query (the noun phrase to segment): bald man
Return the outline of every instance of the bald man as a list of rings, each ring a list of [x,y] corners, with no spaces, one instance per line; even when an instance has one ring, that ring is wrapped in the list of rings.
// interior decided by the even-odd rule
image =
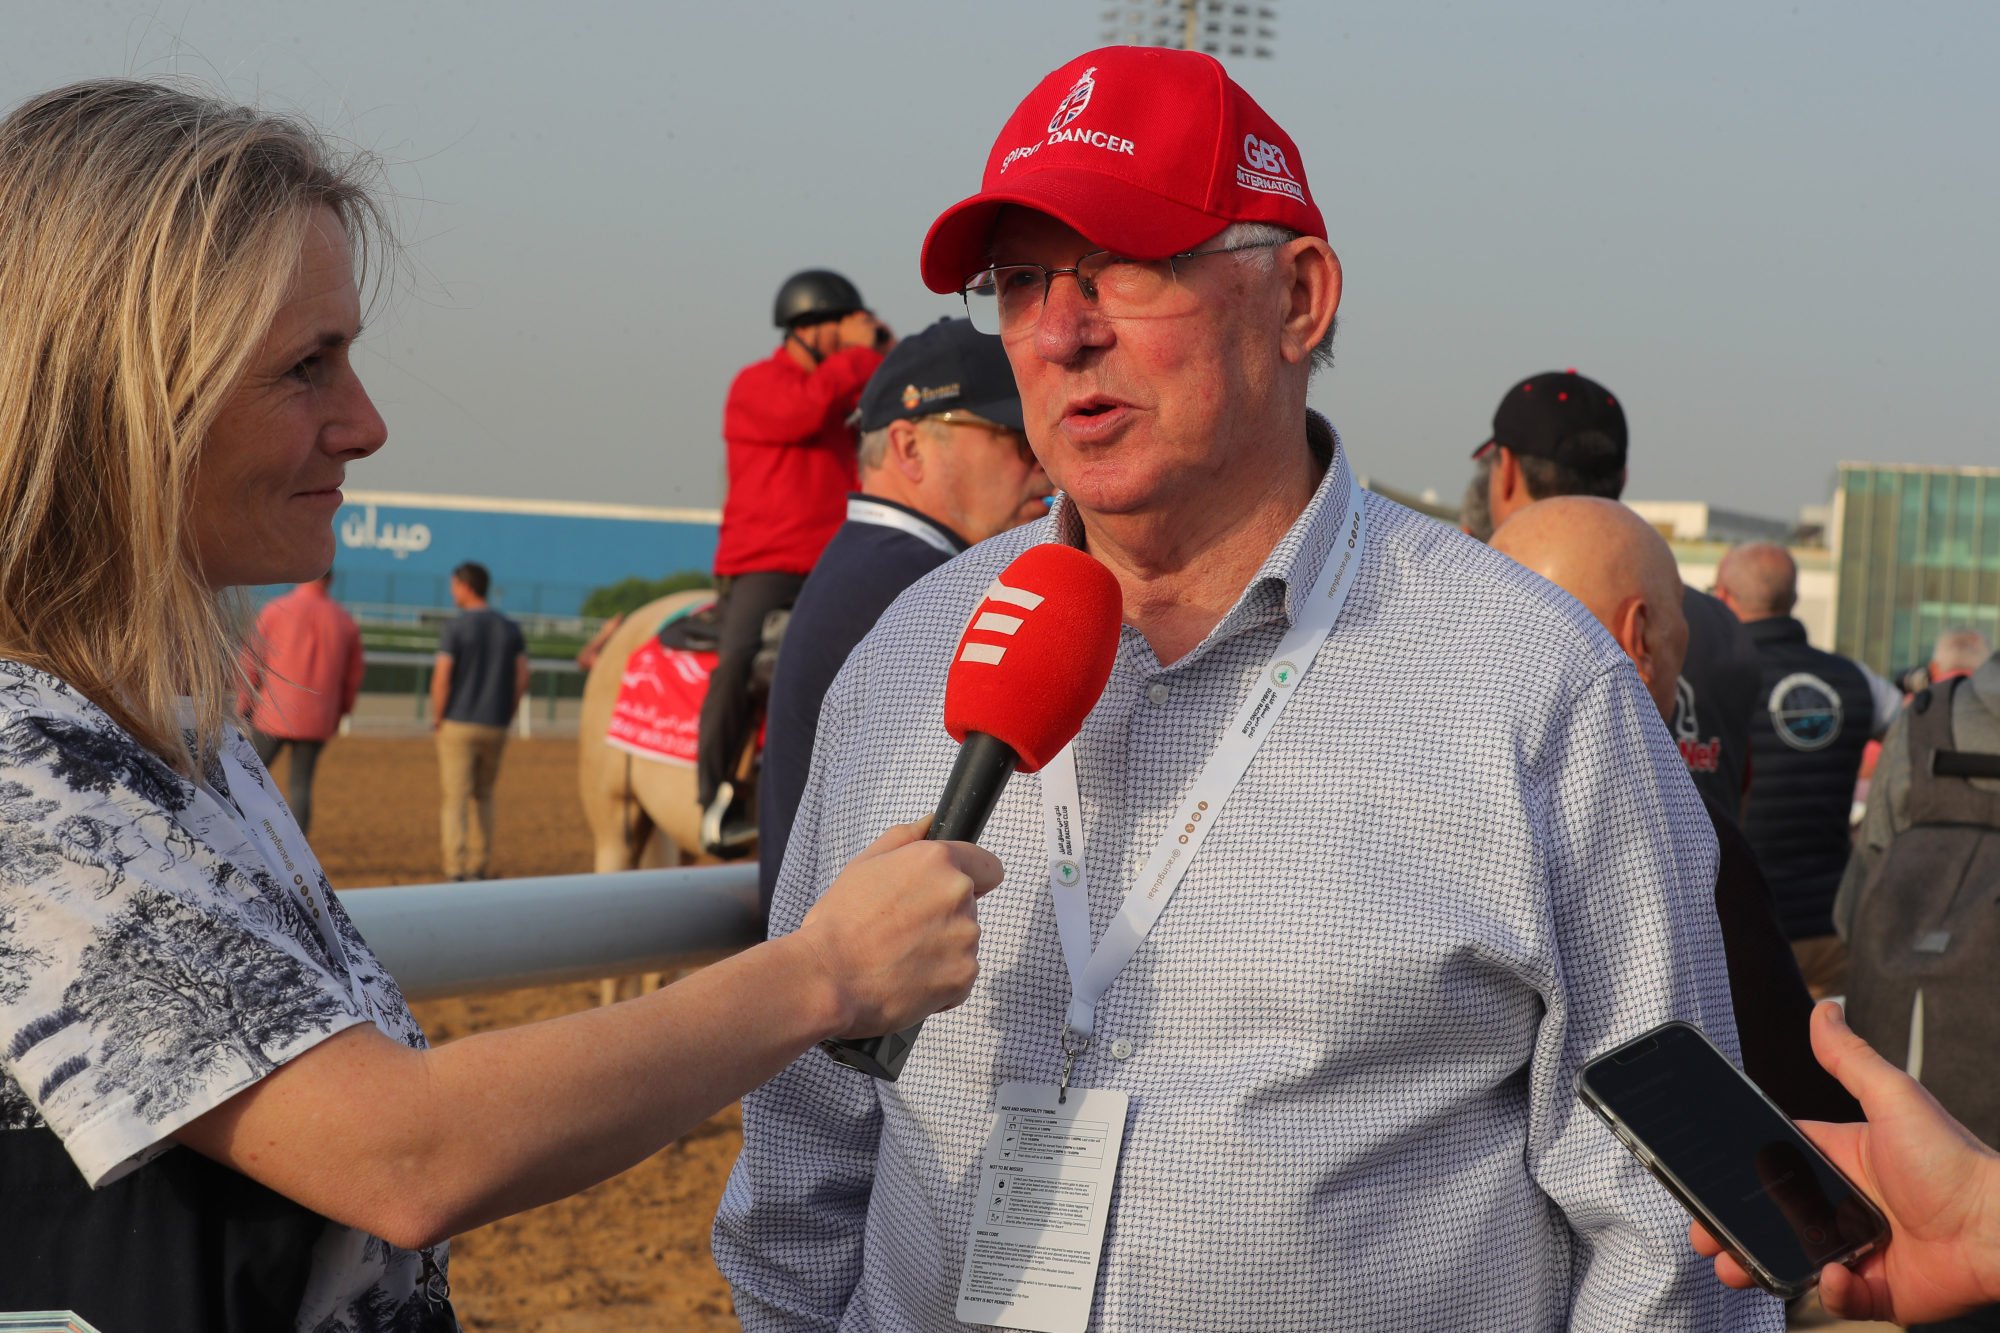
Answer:
[[[1632,510],[1614,500],[1558,496],[1519,509],[1496,531],[1490,545],[1575,596],[1624,649],[1665,720],[1672,718],[1688,632],[1682,612],[1682,586],[1674,557],[1662,537]],[[1858,1105],[1814,1060],[1807,1035],[1812,1003],[1774,911],[1771,895],[1745,837],[1712,795],[1701,793],[1720,847],[1715,903],[1722,932],[1745,1072],[1793,1118],[1848,1119],[1858,1114]]]
[[[1879,692],[1859,663],[1809,645],[1804,625],[1792,614],[1797,600],[1797,569],[1791,554],[1780,546],[1755,542],[1730,549],[1717,568],[1715,593],[1744,624],[1760,656],[1762,677],[1750,735],[1756,786],[1742,822],[1806,980],[1816,998],[1843,993],[1847,951],[1835,933],[1831,910],[1850,852],[1850,817],[1857,774],[1866,743],[1886,730],[1900,701],[1893,691]]]
[[[1525,507],[1554,497],[1583,496],[1619,500],[1627,481],[1628,431],[1624,404],[1603,385],[1572,370],[1535,375],[1515,385],[1504,396],[1492,419],[1492,435],[1472,453],[1478,464],[1462,510],[1461,528],[1481,541],[1489,540],[1494,528]],[[1749,787],[1750,725],[1759,685],[1759,657],[1741,622],[1717,598],[1692,588],[1683,588],[1682,612],[1688,624],[1688,642],[1671,729],[1696,786],[1738,819]]]
[[[1940,684],[1959,677],[1972,675],[1993,656],[1993,649],[1983,634],[1971,629],[1946,630],[1937,637],[1927,670],[1929,685]]]

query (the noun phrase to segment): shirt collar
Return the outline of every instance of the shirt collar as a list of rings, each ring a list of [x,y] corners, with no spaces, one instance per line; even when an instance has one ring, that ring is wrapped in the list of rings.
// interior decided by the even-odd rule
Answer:
[[[1805,643],[1808,637],[1802,622],[1792,616],[1777,616],[1744,622],[1745,629],[1753,640],[1759,643]]]
[[[931,516],[911,507],[880,496],[859,492],[849,492],[847,515],[848,521],[869,522],[875,521],[866,511],[866,505],[878,505],[899,511],[919,521],[951,544],[954,551],[961,552],[968,549],[968,543],[954,531]],[[857,502],[862,502],[858,509]]]
[[[1310,593],[1336,540],[1338,526],[1355,483],[1337,432],[1321,414],[1308,410],[1304,423],[1308,447],[1325,470],[1312,499],[1248,581],[1237,602],[1197,648],[1181,660],[1186,662],[1200,656],[1208,644],[1278,618],[1289,626],[1295,618],[1299,601]],[[1051,513],[1058,541],[1079,549],[1086,547],[1082,520],[1068,494],[1058,492]]]

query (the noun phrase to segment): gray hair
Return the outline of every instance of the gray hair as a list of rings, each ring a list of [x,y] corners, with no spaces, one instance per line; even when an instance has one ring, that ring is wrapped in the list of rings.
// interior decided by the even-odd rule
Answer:
[[[1970,672],[1978,669],[1993,652],[1986,638],[1976,630],[1960,628],[1942,632],[1936,640],[1931,657],[1931,664],[1934,675],[1960,671]]]
[[[1490,542],[1495,530],[1490,504],[1490,477],[1497,451],[1487,451],[1476,461],[1474,473],[1462,500],[1458,524],[1467,534],[1482,542]]]
[[[1236,222],[1217,234],[1202,249],[1215,249],[1246,247],[1275,247],[1299,238],[1303,233],[1276,224],[1253,222]],[[1324,334],[1311,350],[1310,361],[1313,375],[1332,367],[1334,360],[1334,342],[1338,324],[1337,315],[1329,324]],[[1236,261],[1269,274],[1276,262],[1269,248],[1244,248],[1234,255]]]
[[[886,463],[890,428],[893,422],[876,430],[863,433],[859,439],[857,451],[857,464],[860,471],[866,472],[881,468]],[[935,440],[943,438],[944,429],[941,423],[921,417],[913,419],[918,429]]]
[[[857,455],[858,469],[865,473],[883,466],[886,456],[889,428],[885,426],[878,429],[860,434]]]

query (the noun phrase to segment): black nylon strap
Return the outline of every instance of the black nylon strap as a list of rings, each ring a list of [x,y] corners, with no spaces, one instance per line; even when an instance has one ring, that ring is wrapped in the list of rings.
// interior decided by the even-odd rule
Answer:
[[[1952,750],[1935,752],[1931,772],[1936,777],[2000,779],[2000,755]]]

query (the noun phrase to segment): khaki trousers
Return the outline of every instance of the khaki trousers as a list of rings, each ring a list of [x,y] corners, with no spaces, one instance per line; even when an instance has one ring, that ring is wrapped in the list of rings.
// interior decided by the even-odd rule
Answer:
[[[489,874],[494,822],[494,789],[508,728],[445,720],[435,732],[443,797],[441,825],[444,874],[451,879],[484,878]]]

